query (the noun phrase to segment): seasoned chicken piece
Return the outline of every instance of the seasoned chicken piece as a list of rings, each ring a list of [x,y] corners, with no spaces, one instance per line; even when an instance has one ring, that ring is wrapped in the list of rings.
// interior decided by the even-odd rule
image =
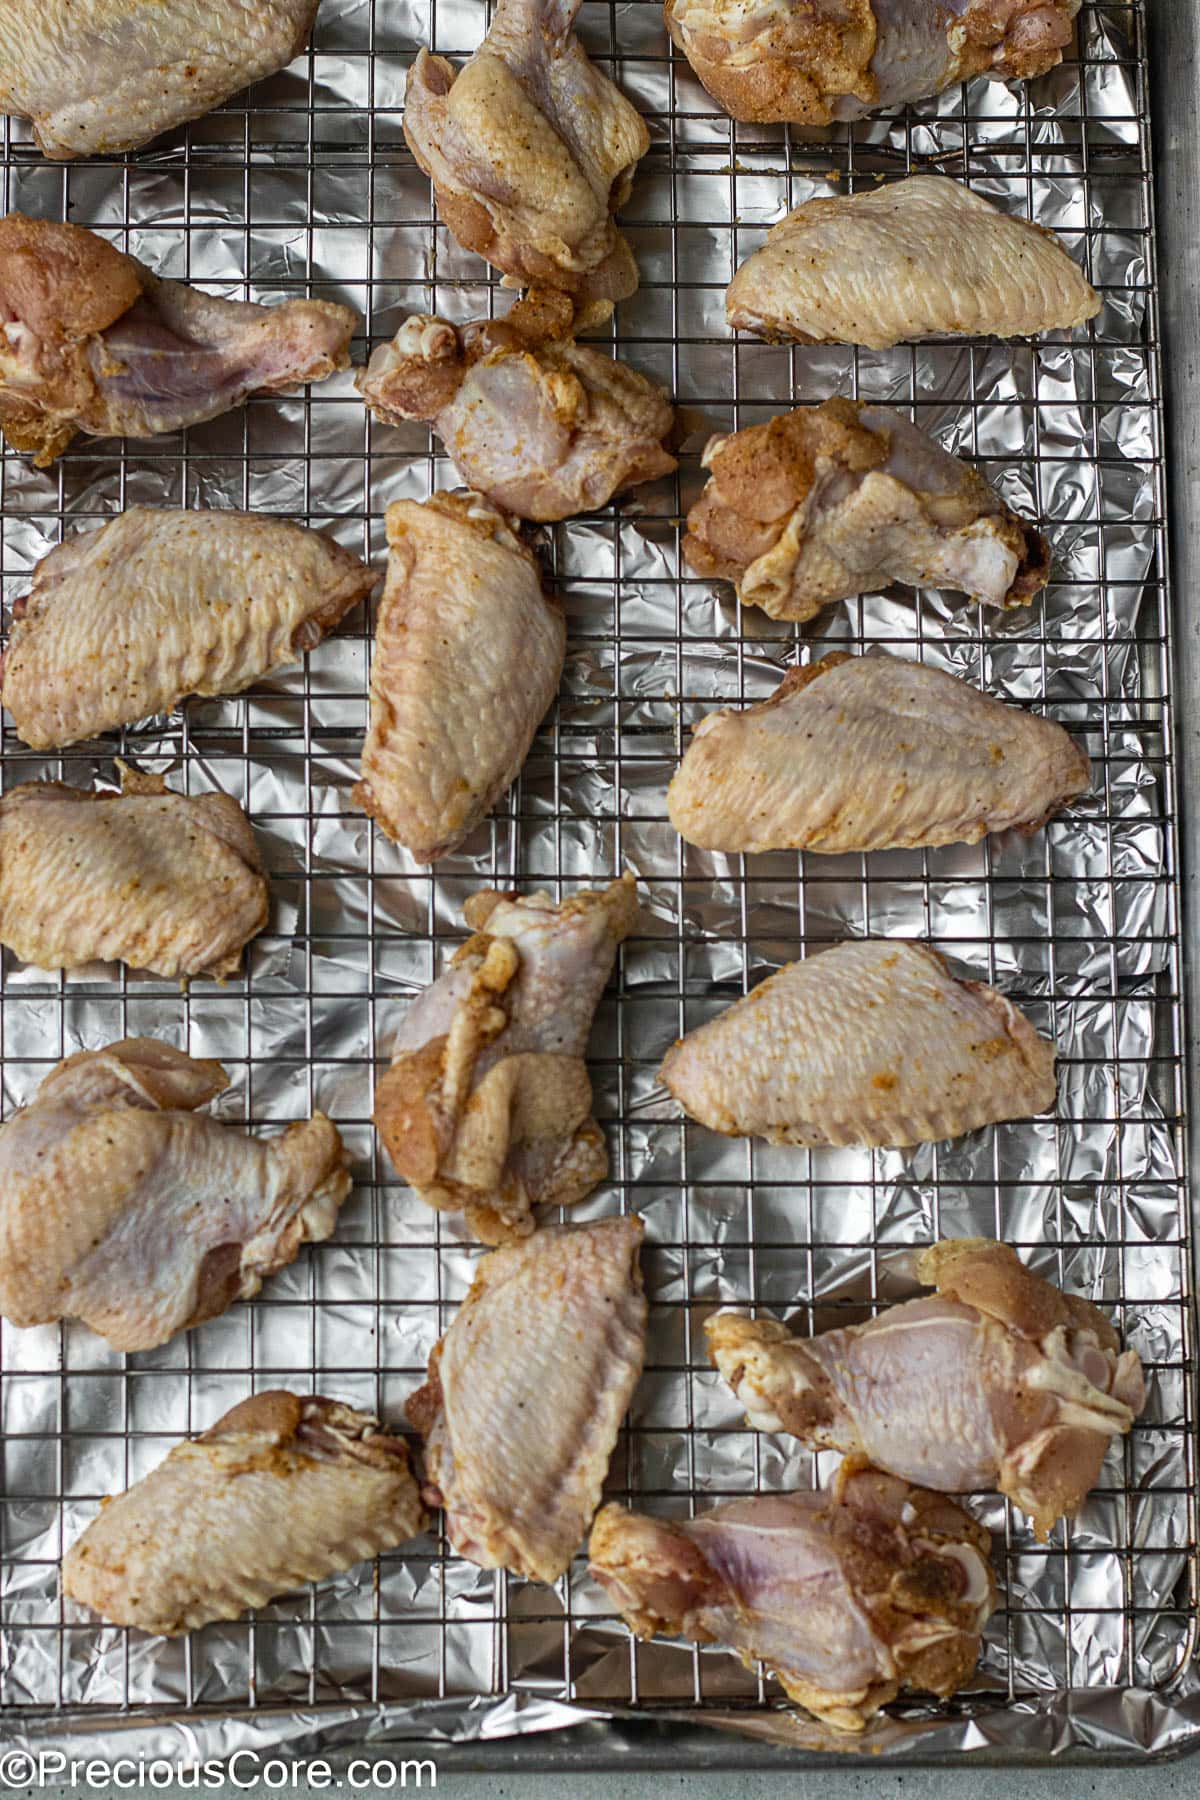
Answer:
[[[1094,1484],[1113,1437],[1126,1433],[1145,1404],[1144,1378],[1136,1351],[1124,1351],[1105,1313],[1081,1298],[1065,1295],[1024,1267],[1011,1247],[988,1239],[946,1240],[922,1252],[917,1272],[938,1294],[891,1308],[864,1325],[828,1331],[808,1340],[794,1338],[778,1320],[721,1310],[706,1322],[709,1356],[759,1429],[792,1432],[808,1445],[866,1459],[899,1477],[950,1493],[995,1486],[1031,1516],[1042,1540],[1061,1516],[1074,1517]]]
[[[311,31],[319,0],[146,0],[6,0],[0,11],[0,111],[32,119],[37,143],[46,156],[58,160],[136,149],[176,126],[202,116],[241,89],[280,70],[301,53]]]
[[[987,1532],[951,1502],[868,1467],[846,1463],[827,1492],[766,1494],[733,1501],[687,1521],[667,1521],[608,1505],[598,1514],[589,1545],[589,1573],[602,1584],[639,1638],[662,1633],[729,1645],[748,1665],[760,1660],[778,1677],[788,1695],[839,1731],[858,1731],[904,1688],[948,1697],[967,1682],[978,1660],[981,1632],[996,1603]]]
[[[161,1464],[129,1490],[108,1500],[62,1561],[62,1595],[90,1608],[107,1621],[164,1636],[183,1634],[215,1620],[229,1620],[283,1593],[396,1547],[424,1530],[426,1520],[403,1440],[391,1435],[370,1416],[324,1398],[268,1389],[237,1405],[200,1437],[179,1443]]]
[[[0,220],[0,427],[14,449],[32,452],[37,467],[50,465],[77,433],[148,438],[211,419],[243,403],[249,395],[319,381],[347,365],[356,316],[349,308],[320,301],[292,301],[267,307],[215,298],[181,282],[165,280],[88,230],[11,214]]]
[[[771,230],[764,245],[740,266],[726,293],[728,324],[771,338],[854,344],[880,349],[927,337],[984,336],[1013,338],[1078,327],[1101,311],[1101,298],[1051,232],[1001,210],[946,176],[920,175],[852,195],[816,198],[798,207]]]
[[[47,1075],[33,1101],[0,1128],[0,1315],[21,1328],[76,1317],[120,1351],[149,1349],[257,1294],[264,1279],[293,1261],[305,1243],[328,1239],[352,1184],[340,1135],[321,1113],[265,1143],[194,1111],[229,1085],[220,1063],[195,1060],[153,1038],[135,1038],[70,1056]]]
[[[7,652],[0,662],[0,695],[22,739],[37,749],[64,746],[174,708],[186,696],[235,694],[315,646],[378,582],[375,573],[330,538],[267,516],[216,511],[176,511],[136,507],[61,544],[35,567],[29,598],[17,603]]]
[[[665,0],[664,11],[670,33],[709,92],[735,119],[823,125],[855,119],[932,95],[973,75],[1029,79],[1057,66],[1069,41],[1081,0],[863,0],[814,0],[799,6],[792,0],[766,0],[750,9],[743,0]]]
[[[696,573],[732,580],[743,603],[760,606],[773,618],[805,621],[835,602],[897,582],[950,589],[1002,608],[1029,604],[1050,578],[1050,545],[1037,529],[1008,508],[981,475],[893,410],[836,398],[709,441],[702,460],[711,477],[689,516],[682,554]]]
[[[216,791],[190,797],[173,792],[160,778],[121,766],[122,792],[91,792],[52,782],[24,784],[0,797],[0,941],[23,961],[43,969],[73,969],[97,960],[122,962],[169,978],[208,975],[220,979],[237,973],[243,945],[268,923],[269,893],[263,864],[248,818],[233,798]]]
[[[411,315],[391,343],[378,349],[356,383],[372,413],[389,424],[412,419],[432,421],[464,479],[499,507],[524,518],[548,522],[603,506],[618,491],[672,472],[678,464],[663,444],[674,423],[674,411],[665,392],[628,366],[568,338],[542,340],[527,334],[518,322],[481,320],[461,329],[430,315]]]
[[[533,1206],[575,1204],[606,1176],[609,1161],[602,1134],[591,1115],[592,1093],[584,1056],[592,1019],[620,943],[637,924],[638,905],[633,878],[628,875],[603,889],[576,893],[556,905],[546,893],[520,897],[483,892],[468,899],[464,915],[474,934],[456,953],[448,970],[411,1004],[394,1045],[392,1066],[378,1084],[373,1120],[398,1170],[429,1206],[463,1214],[471,1231],[485,1243],[500,1243],[533,1231]]]
[[[387,509],[388,573],[377,622],[370,677],[370,724],[353,801],[420,862],[431,863],[461,845],[518,777],[540,723],[556,697],[565,655],[566,629],[562,608],[543,591],[537,559],[516,534],[514,525],[476,493],[436,495],[426,502],[396,501]]]
[[[839,853],[977,842],[989,832],[1034,832],[1090,783],[1088,758],[1058,724],[1001,702],[941,671],[884,654],[857,657],[838,652],[806,668],[791,668],[772,697],[740,712],[722,709],[700,722],[666,797],[670,820],[686,842],[729,853],[787,849]]]
[[[420,167],[432,180],[439,212],[456,240],[520,283],[557,288],[575,297],[581,324],[603,318],[638,286],[637,268],[628,244],[612,217],[628,198],[636,165],[649,147],[649,134],[638,112],[591,62],[571,30],[580,0],[498,0],[487,36],[459,72],[445,59],[422,49],[408,75],[403,133]]]
[[[407,1415],[426,1440],[426,1503],[445,1507],[447,1534],[456,1553],[485,1568],[501,1567],[548,1584],[564,1574],[594,1515],[621,1422],[643,1367],[647,1312],[638,1260],[644,1225],[635,1215],[580,1227],[550,1228],[484,1258],[465,1302],[431,1355],[427,1383],[408,1400]]]
[[[786,966],[745,997],[671,1047],[659,1075],[688,1114],[715,1131],[800,1145],[906,1146],[955,1137],[987,1124],[1046,1112],[1055,1106],[1055,1048],[1009,1000],[983,983],[956,980],[939,954],[923,944],[901,940],[851,940]]]

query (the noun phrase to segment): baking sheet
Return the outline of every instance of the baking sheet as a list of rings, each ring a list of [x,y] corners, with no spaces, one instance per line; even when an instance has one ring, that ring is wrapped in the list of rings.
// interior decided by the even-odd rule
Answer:
[[[648,1221],[649,1365],[611,1469],[609,1495],[673,1514],[761,1486],[809,1485],[833,1463],[749,1430],[704,1357],[702,1320],[715,1304],[756,1299],[808,1330],[911,1293],[910,1250],[941,1232],[1004,1235],[1051,1277],[1110,1306],[1150,1369],[1150,1404],[1079,1519],[1043,1548],[1004,1503],[983,1497],[1004,1591],[974,1686],[946,1707],[899,1703],[860,1746],[890,1753],[1166,1750],[1197,1733],[1191,1246],[1185,1159],[1175,801],[1143,5],[1084,5],[1077,59],[1023,91],[977,82],[891,118],[811,134],[730,124],[668,48],[656,3],[586,4],[580,33],[647,115],[653,139],[624,218],[643,276],[611,334],[624,357],[671,386],[693,425],[679,478],[639,490],[620,507],[536,532],[567,611],[571,638],[562,694],[513,793],[457,857],[421,872],[349,805],[367,713],[368,619],[360,613],[296,669],[251,690],[47,759],[4,732],[0,779],[113,780],[117,753],[197,793],[217,784],[246,804],[268,851],[275,905],[241,982],[177,987],[115,968],[53,979],[0,957],[0,1059],[6,1117],[68,1052],[148,1030],[231,1070],[220,1116],[269,1128],[324,1107],[355,1152],[357,1185],[333,1241],[309,1252],[253,1302],[157,1351],[121,1357],[81,1328],[0,1329],[0,1701],[6,1738],[102,1748],[114,1726],[156,1754],[410,1735],[456,1740],[541,1733],[599,1715],[701,1719],[810,1751],[826,1742],[777,1690],[718,1650],[632,1642],[578,1562],[554,1591],[461,1563],[436,1535],[240,1621],[171,1645],[92,1623],[57,1597],[57,1559],[99,1504],[256,1386],[312,1387],[395,1418],[470,1281],[478,1250],[398,1184],[369,1129],[372,1090],[409,997],[436,974],[462,937],[461,901],[487,883],[563,891],[634,868],[647,905],[597,1020],[591,1064],[614,1175],[573,1217],[636,1208]],[[442,229],[400,133],[404,71],[419,43],[466,55],[484,29],[475,1],[325,0],[312,53],[246,98],[133,158],[52,167],[12,124],[2,142],[5,206],[98,228],[163,272],[264,301],[305,292],[350,303],[365,317],[359,360],[414,308],[464,320],[512,301]],[[1092,794],[1035,839],[868,857],[719,857],[682,845],[665,819],[664,791],[690,727],[712,706],[765,696],[789,662],[864,643],[887,644],[1050,712],[1083,737],[1096,769]],[[911,1152],[802,1151],[722,1140],[680,1120],[653,1073],[669,1042],[792,957],[862,931],[927,937],[1019,1002],[1063,1046],[1058,1116]],[[929,595],[880,594],[832,610],[801,633],[738,607],[729,589],[679,572],[679,520],[699,491],[704,436],[839,391],[901,405],[1047,526],[1057,575],[1042,604],[1003,619]],[[1106,297],[1094,327],[1027,346],[935,343],[884,352],[770,347],[726,332],[723,285],[779,216],[838,176],[841,191],[932,165],[1063,234]],[[305,519],[381,563],[385,504],[455,482],[424,428],[373,425],[345,377],[150,445],[81,444],[48,473],[6,453],[2,467],[4,617],[58,537],[136,503],[256,507]]]

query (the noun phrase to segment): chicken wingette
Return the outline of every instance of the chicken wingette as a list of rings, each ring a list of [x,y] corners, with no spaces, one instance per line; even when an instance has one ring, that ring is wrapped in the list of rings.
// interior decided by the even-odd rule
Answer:
[[[221,1064],[192,1058],[157,1039],[134,1038],[68,1057],[46,1076],[32,1101],[0,1128],[0,1315],[22,1328],[76,1317],[121,1351],[153,1348],[258,1292],[264,1279],[293,1261],[305,1243],[328,1239],[351,1185],[344,1148],[335,1126],[319,1113],[270,1140],[257,1139],[196,1111],[229,1085]]]
[[[57,160],[134,150],[169,130],[205,114],[243,88],[282,69],[300,53],[311,32],[320,0],[137,0],[5,0],[0,9],[0,111],[32,119],[36,143],[46,156]]]
[[[268,1389],[236,1405],[202,1435],[177,1445],[160,1465],[125,1492],[110,1499],[62,1560],[62,1594],[111,1622],[167,1637],[195,1630],[214,1620],[233,1619],[279,1595],[400,1545],[418,1534],[427,1522],[404,1443],[367,1414],[324,1397]]]
[[[1016,338],[1079,327],[1100,312],[1102,299],[1052,232],[1002,210],[947,176],[917,175],[852,194],[817,198],[800,205],[770,231],[764,244],[740,266],[726,292],[728,324],[773,339],[860,345],[878,350],[925,338],[973,336]]]

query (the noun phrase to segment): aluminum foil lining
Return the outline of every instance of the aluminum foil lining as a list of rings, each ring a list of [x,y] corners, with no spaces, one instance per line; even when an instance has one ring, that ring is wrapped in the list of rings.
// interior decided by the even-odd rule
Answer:
[[[971,1503],[993,1532],[1003,1595],[972,1687],[948,1707],[901,1702],[856,1747],[884,1752],[1167,1751],[1196,1740],[1200,1685],[1192,1665],[1195,1522],[1189,1213],[1182,1160],[1179,948],[1152,283],[1141,5],[1083,7],[1079,57],[1024,91],[978,81],[892,118],[812,134],[730,125],[668,47],[655,0],[584,3],[581,35],[646,113],[654,139],[625,216],[643,279],[612,334],[625,358],[673,387],[691,426],[681,473],[609,510],[537,533],[567,609],[571,641],[562,694],[517,787],[461,854],[421,872],[349,803],[367,712],[368,620],[359,614],[296,669],[235,700],[204,703],[51,759],[3,734],[3,785],[46,775],[110,783],[118,753],[197,793],[218,784],[247,805],[270,856],[275,906],[241,981],[179,988],[109,967],[53,979],[2,956],[0,1050],[7,1117],[64,1053],[147,1030],[231,1069],[220,1116],[266,1129],[324,1107],[355,1152],[357,1186],[335,1236],[271,1282],[262,1297],[154,1352],[120,1357],[82,1328],[1,1329],[0,1686],[8,1738],[103,1755],[118,1723],[124,1747],[184,1757],[408,1736],[460,1740],[542,1732],[605,1715],[698,1719],[807,1752],[830,1743],[775,1687],[719,1649],[632,1641],[578,1561],[554,1590],[472,1568],[436,1535],[240,1620],[170,1643],[99,1625],[58,1597],[57,1560],[100,1504],[258,1385],[317,1389],[395,1419],[469,1282],[479,1251],[400,1186],[372,1137],[371,1096],[406,1004],[461,941],[464,896],[487,883],[563,891],[634,868],[646,906],[596,1023],[591,1063],[613,1176],[574,1217],[636,1207],[648,1222],[649,1365],[610,1471],[609,1494],[675,1516],[728,1495],[815,1481],[832,1463],[750,1430],[703,1355],[702,1319],[717,1303],[755,1300],[814,1329],[911,1293],[911,1250],[941,1233],[1002,1234],[1052,1278],[1109,1306],[1150,1369],[1150,1404],[1079,1518],[1039,1548],[1022,1518],[988,1495]],[[325,0],[312,53],[249,96],[135,158],[64,167],[43,163],[15,123],[4,140],[5,206],[97,227],[165,273],[261,300],[308,292],[348,302],[365,316],[359,360],[414,308],[464,320],[512,301],[444,231],[400,134],[404,70],[421,42],[460,55],[478,43],[483,9],[464,0]],[[1051,712],[1085,740],[1096,770],[1092,793],[1039,836],[927,853],[729,859],[683,847],[666,820],[663,794],[690,728],[711,706],[765,696],[788,663],[865,642],[885,644]],[[1019,1001],[1063,1046],[1059,1115],[909,1152],[807,1152],[723,1139],[683,1124],[654,1077],[673,1038],[795,955],[861,931],[928,938]],[[802,634],[737,607],[729,588],[680,573],[680,518],[699,491],[705,436],[841,391],[901,405],[1047,526],[1057,573],[1043,603],[1001,618],[933,594],[879,593],[829,612]],[[1036,344],[929,344],[880,354],[735,342],[723,324],[723,285],[773,222],[807,196],[931,165],[1063,234],[1106,297],[1094,328]],[[257,508],[307,520],[381,561],[385,504],[456,481],[425,430],[372,424],[346,376],[148,446],[81,443],[51,472],[3,459],[4,618],[55,541],[134,502]]]

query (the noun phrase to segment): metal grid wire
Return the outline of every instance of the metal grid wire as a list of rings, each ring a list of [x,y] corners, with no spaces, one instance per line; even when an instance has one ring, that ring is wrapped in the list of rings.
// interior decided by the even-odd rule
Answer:
[[[1070,1686],[1170,1687],[1190,1657],[1196,1593],[1189,1205],[1186,1185],[1171,673],[1142,3],[1083,7],[1078,57],[1027,93],[976,82],[892,118],[813,133],[731,125],[667,46],[657,0],[583,5],[583,41],[645,112],[654,138],[625,217],[643,281],[612,327],[619,353],[672,388],[692,427],[679,474],[604,512],[537,534],[567,611],[571,644],[562,695],[512,793],[461,854],[423,872],[371,831],[348,800],[366,721],[369,620],[360,613],[297,668],[232,701],[206,702],[55,758],[30,753],[5,726],[0,778],[111,779],[118,753],[196,793],[217,784],[246,805],[268,853],[275,904],[241,981],[178,987],[121,970],[53,979],[0,959],[0,1060],[7,1117],[64,1053],[148,1030],[229,1067],[222,1117],[268,1127],[324,1107],[355,1155],[356,1189],[332,1241],[308,1252],[252,1302],[154,1352],[121,1357],[80,1328],[1,1329],[0,1704],[13,1710],[233,1709],[520,1694],[645,1707],[760,1707],[779,1692],[722,1655],[630,1643],[577,1564],[555,1591],[470,1569],[436,1536],[242,1621],[167,1647],[67,1617],[57,1594],[56,1559],[107,1492],[121,1489],[256,1386],[322,1390],[395,1419],[467,1285],[476,1252],[397,1183],[370,1130],[371,1092],[407,997],[433,977],[462,936],[461,901],[480,884],[568,889],[634,867],[648,903],[597,1019],[591,1064],[613,1177],[575,1216],[637,1208],[649,1225],[650,1363],[610,1475],[611,1495],[675,1513],[757,1486],[811,1482],[822,1461],[746,1429],[703,1357],[702,1318],[719,1300],[755,1300],[816,1329],[907,1294],[902,1250],[935,1234],[987,1229],[1016,1243],[1051,1277],[1104,1300],[1144,1352],[1153,1399],[1081,1519],[1040,1548],[1006,1505],[982,1500],[1005,1593],[975,1687],[948,1710],[977,1709]],[[358,360],[413,308],[465,319],[510,304],[488,271],[447,237],[401,135],[403,73],[420,42],[467,55],[483,24],[472,0],[326,0],[312,50],[286,73],[138,157],[51,166],[12,122],[2,142],[5,207],[93,226],[166,273],[265,301],[305,292],[351,303],[366,322]],[[711,706],[763,697],[788,661],[856,641],[923,656],[1054,714],[1087,742],[1096,780],[1077,816],[1026,842],[865,857],[716,858],[682,846],[666,822],[663,793],[691,727]],[[808,1153],[720,1139],[679,1121],[654,1084],[666,1045],[789,958],[866,930],[924,935],[1012,995],[1063,1047],[1059,1118],[911,1153]],[[1050,600],[1015,620],[892,594],[832,610],[802,633],[737,606],[729,590],[680,570],[680,520],[699,491],[704,436],[837,390],[902,405],[1047,525],[1059,560]],[[776,217],[835,177],[849,190],[931,166],[1060,231],[1104,291],[1105,311],[1089,330],[1027,346],[933,343],[889,352],[785,349],[731,338],[720,306],[725,282]],[[345,377],[151,444],[80,443],[48,474],[7,452],[2,466],[4,616],[59,536],[134,503],[257,507],[301,518],[381,561],[385,504],[456,481],[425,429],[373,426]]]

